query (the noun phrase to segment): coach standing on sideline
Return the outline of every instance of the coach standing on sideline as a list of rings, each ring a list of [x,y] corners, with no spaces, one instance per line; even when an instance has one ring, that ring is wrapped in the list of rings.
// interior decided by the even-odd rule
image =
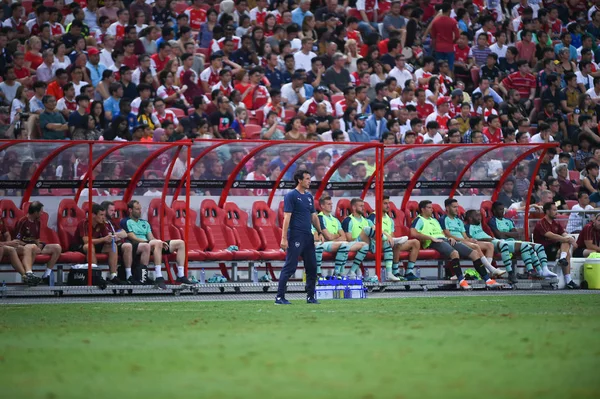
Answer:
[[[294,180],[297,184],[296,188],[284,196],[284,216],[282,232],[281,248],[288,253],[279,279],[278,291],[275,304],[282,305],[291,304],[285,297],[286,288],[288,279],[294,274],[297,268],[299,255],[303,257],[304,266],[306,274],[306,281],[307,303],[312,304],[319,304],[315,297],[315,289],[317,273],[316,267],[315,240],[311,232],[311,221],[317,232],[319,241],[324,242],[321,226],[315,210],[313,196],[307,191],[310,187],[311,175],[307,170],[295,172]]]

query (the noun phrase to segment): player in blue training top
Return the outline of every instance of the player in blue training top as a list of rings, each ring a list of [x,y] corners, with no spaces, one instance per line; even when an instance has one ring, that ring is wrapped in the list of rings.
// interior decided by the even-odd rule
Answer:
[[[444,201],[444,205],[446,209],[446,214],[441,217],[439,221],[446,237],[453,237],[456,241],[461,242],[475,251],[484,265],[487,271],[491,274],[493,278],[501,277],[507,271],[496,269],[492,264],[494,253],[494,247],[491,242],[483,241],[479,242],[468,235],[464,223],[458,215],[459,209],[458,201],[453,198],[449,198]]]
[[[493,217],[489,220],[488,225],[492,231],[495,238],[506,241],[509,245],[509,251],[512,253],[519,251],[526,266],[526,275],[517,276],[521,278],[529,278],[536,279],[546,277],[556,277],[556,274],[549,270],[547,264],[547,256],[543,246],[538,244],[516,240],[522,235],[515,227],[514,223],[509,219],[504,217],[505,207],[501,202],[496,201],[492,205],[492,211]],[[533,270],[534,266],[536,270]]]
[[[284,196],[284,217],[282,231],[281,248],[287,252],[285,262],[279,278],[278,291],[275,304],[287,305],[291,303],[285,297],[287,282],[297,269],[298,259],[302,255],[306,276],[307,304],[318,304],[315,295],[316,280],[317,276],[315,246],[315,239],[311,232],[311,223],[317,231],[317,242],[324,242],[321,226],[315,210],[313,197],[308,191],[311,181],[311,174],[305,170],[294,173],[294,180],[297,184],[295,189]]]

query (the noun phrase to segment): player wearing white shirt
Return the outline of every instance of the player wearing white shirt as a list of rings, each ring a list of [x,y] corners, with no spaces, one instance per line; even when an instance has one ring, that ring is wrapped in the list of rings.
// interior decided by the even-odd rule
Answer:
[[[406,68],[400,69],[396,66],[388,73],[388,77],[394,77],[397,81],[397,86],[402,89],[405,87],[406,82],[413,79],[412,75]]]

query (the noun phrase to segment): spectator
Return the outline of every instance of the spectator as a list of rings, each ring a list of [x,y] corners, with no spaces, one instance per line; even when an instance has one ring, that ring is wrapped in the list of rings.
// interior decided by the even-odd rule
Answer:
[[[56,110],[56,99],[52,96],[44,96],[42,101],[45,107],[44,112],[41,113],[39,117],[39,122],[42,133],[42,139],[51,140],[62,140],[67,138],[67,132],[69,131],[69,127],[61,113]]]
[[[569,173],[567,165],[559,164],[555,169],[557,176],[558,181],[560,185],[559,193],[567,200],[577,200],[576,188],[569,178]]]

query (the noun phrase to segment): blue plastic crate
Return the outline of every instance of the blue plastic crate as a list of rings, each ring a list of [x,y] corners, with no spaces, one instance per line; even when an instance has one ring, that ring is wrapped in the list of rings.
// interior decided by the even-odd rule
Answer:
[[[363,280],[357,279],[349,280],[351,279],[322,279],[318,281],[316,288],[316,295],[317,299],[363,299],[367,297],[366,289],[363,284]]]

